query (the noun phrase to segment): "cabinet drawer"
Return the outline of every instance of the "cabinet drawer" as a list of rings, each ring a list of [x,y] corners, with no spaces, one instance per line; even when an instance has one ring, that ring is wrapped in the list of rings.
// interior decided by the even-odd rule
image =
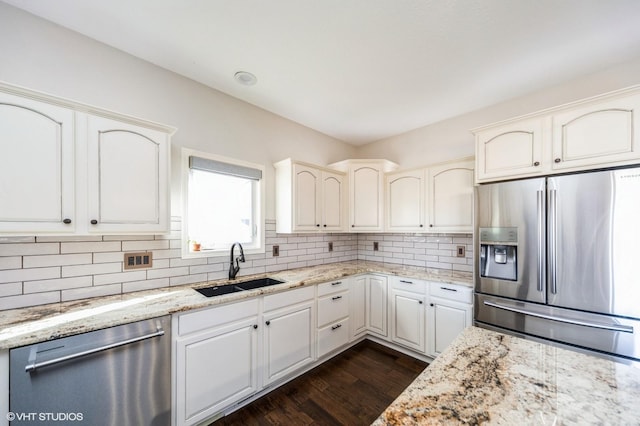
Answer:
[[[392,288],[398,289],[415,293],[422,294],[427,294],[427,283],[421,280],[414,279],[410,278],[398,277],[391,277],[390,282]]]
[[[318,337],[317,341],[318,345],[318,357],[321,357],[330,352],[347,344],[349,336],[349,322],[347,318],[341,321],[330,325],[318,330]]]
[[[183,335],[194,332],[207,329],[223,324],[230,323],[243,318],[257,315],[259,311],[259,301],[257,298],[251,300],[208,308],[197,311],[179,315],[178,326],[178,335]]]
[[[344,279],[340,279],[332,281],[326,283],[318,284],[317,289],[319,297],[325,295],[342,291],[348,288],[348,280]]]
[[[321,327],[329,323],[334,322],[349,315],[349,293],[346,291],[334,294],[318,299],[318,309],[317,314],[318,322],[318,326]]]
[[[315,289],[311,286],[301,288],[271,295],[264,296],[264,312],[292,305],[315,298]]]
[[[469,287],[453,284],[430,282],[430,295],[444,299],[457,301],[470,304],[473,303],[473,289]]]

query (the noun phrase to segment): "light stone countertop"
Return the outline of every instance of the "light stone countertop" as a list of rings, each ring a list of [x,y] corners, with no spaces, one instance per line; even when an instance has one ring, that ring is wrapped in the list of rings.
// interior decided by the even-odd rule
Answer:
[[[52,304],[20,309],[0,311],[0,350],[12,348],[132,322],[221,304],[307,285],[313,285],[353,275],[368,273],[381,273],[417,279],[462,285],[472,287],[472,274],[468,273],[434,269],[421,269],[386,263],[359,261],[350,261],[309,267],[258,275],[242,276],[242,269],[235,283],[257,278],[270,277],[284,281],[283,284],[208,298],[193,290],[194,288],[229,284],[230,280],[221,280],[204,283],[158,289],[105,297]]]
[[[627,365],[475,327],[469,327],[394,401],[373,424],[377,426],[386,425],[476,424],[499,425],[640,425],[640,368]]]

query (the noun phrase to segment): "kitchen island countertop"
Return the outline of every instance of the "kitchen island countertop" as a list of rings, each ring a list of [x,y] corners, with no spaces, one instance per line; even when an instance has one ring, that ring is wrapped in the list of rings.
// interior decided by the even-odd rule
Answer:
[[[307,285],[314,285],[358,274],[377,273],[460,285],[472,287],[471,273],[434,269],[415,268],[394,264],[363,261],[348,261],[248,276],[240,276],[234,281],[224,280],[143,291],[112,296],[58,303],[4,311],[0,311],[0,350],[12,348],[132,322],[241,300],[265,294],[269,294]],[[194,288],[231,284],[251,279],[271,277],[285,282],[272,286],[208,298],[195,291]]]
[[[389,425],[443,424],[534,425],[590,424],[597,425],[640,425],[640,411],[637,406],[640,399],[640,368],[635,367],[475,327],[469,327],[394,401],[374,423],[375,426]]]

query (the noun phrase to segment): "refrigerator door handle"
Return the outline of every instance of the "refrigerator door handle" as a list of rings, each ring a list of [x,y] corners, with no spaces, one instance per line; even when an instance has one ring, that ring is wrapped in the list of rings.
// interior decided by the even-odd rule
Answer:
[[[557,192],[554,188],[549,191],[549,218],[548,216],[549,224],[549,265],[550,287],[550,291],[553,295],[557,293],[557,275],[556,271],[557,241]]]
[[[630,326],[620,325],[613,325],[590,321],[581,320],[559,316],[555,316],[543,313],[535,312],[528,310],[488,301],[484,301],[484,305],[530,316],[545,319],[571,324],[602,329],[619,332],[634,333],[634,328]]]
[[[537,193],[537,224],[538,228],[537,255],[537,268],[538,270],[537,289],[540,293],[544,291],[544,235],[545,230],[544,221],[544,191],[540,190]]]

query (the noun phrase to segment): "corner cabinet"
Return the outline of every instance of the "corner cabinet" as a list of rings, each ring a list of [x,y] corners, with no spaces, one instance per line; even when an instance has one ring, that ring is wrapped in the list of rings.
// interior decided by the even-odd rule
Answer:
[[[336,171],[322,168],[309,164],[286,159],[275,164],[276,172],[276,231],[280,233],[305,232],[339,232],[345,230],[347,192],[346,183],[346,174]]]
[[[471,233],[473,226],[473,205],[474,163],[472,159],[444,163],[420,169],[400,172],[388,173],[385,178],[386,186],[385,210],[386,214],[386,230],[392,232],[458,232]]]
[[[560,106],[473,130],[476,140],[476,182],[489,182],[499,180],[568,172],[640,163],[640,86],[618,91]]]
[[[0,185],[0,235],[136,234],[163,233],[169,231],[169,172],[170,136],[176,129],[92,108],[35,92],[0,85],[0,170],[0,180],[11,184]]]

